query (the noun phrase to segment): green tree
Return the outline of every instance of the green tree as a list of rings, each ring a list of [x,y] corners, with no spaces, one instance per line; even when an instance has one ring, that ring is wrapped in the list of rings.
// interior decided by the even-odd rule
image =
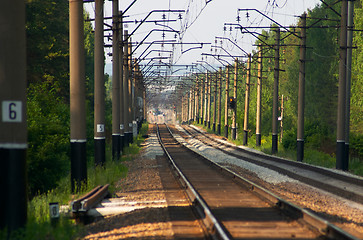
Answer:
[[[26,4],[27,64],[28,92],[28,138],[29,146],[27,159],[30,196],[48,191],[57,185],[58,180],[69,173],[70,166],[69,155],[70,150],[69,137],[69,34],[69,12],[68,1],[60,0],[49,1],[45,0],[27,0]],[[93,107],[93,42],[92,26],[90,22],[85,22],[85,46],[87,93],[87,106],[88,114],[87,121],[87,130],[88,136],[93,136],[93,115],[91,114]],[[88,155],[92,154],[92,143],[90,141]]]

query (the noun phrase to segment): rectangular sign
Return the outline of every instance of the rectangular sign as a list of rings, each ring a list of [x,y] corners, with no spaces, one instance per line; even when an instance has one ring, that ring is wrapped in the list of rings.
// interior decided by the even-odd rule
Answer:
[[[20,101],[3,101],[2,104],[2,122],[21,122],[23,121],[22,110],[22,102]]]
[[[97,124],[97,132],[102,133],[106,130],[105,129],[104,124]]]

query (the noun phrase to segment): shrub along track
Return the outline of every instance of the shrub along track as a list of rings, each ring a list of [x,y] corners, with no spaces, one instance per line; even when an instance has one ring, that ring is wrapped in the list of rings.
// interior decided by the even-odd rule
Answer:
[[[332,238],[351,239],[356,239],[332,225],[320,219],[309,212],[299,208],[274,195],[260,187],[220,166],[214,164],[194,152],[189,150],[178,143],[172,136],[165,125],[160,125],[160,131],[161,141],[164,143],[167,153],[174,162],[173,167],[179,169],[177,174],[185,187],[191,200],[205,222],[210,235],[220,239],[227,239],[231,238],[236,239],[289,239],[293,238],[302,239],[317,239],[326,238],[327,235]],[[201,206],[206,205],[208,206],[201,209]],[[208,216],[210,211],[213,216]],[[189,183],[183,181],[187,179]],[[194,186],[194,190],[190,189]]]

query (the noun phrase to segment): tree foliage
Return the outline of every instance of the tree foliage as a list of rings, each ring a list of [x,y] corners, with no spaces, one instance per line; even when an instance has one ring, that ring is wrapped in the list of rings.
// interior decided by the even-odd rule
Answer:
[[[70,153],[69,134],[69,39],[69,12],[68,1],[60,0],[26,0],[26,7],[27,64],[28,94],[28,139],[29,145],[27,161],[30,196],[48,191],[56,186],[60,178],[68,174],[70,170],[69,151]],[[93,36],[91,22],[85,22],[86,74],[88,97],[92,97],[93,91],[93,69]],[[93,122],[92,117],[88,121],[88,132],[93,132]],[[88,100],[88,112],[93,111],[89,104],[92,101]]]

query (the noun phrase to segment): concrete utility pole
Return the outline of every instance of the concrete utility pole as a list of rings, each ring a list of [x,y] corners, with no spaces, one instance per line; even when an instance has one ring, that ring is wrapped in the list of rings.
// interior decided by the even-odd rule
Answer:
[[[244,121],[244,128],[243,141],[243,145],[245,145],[246,147],[248,140],[248,127],[249,109],[249,104],[250,86],[250,75],[251,69],[251,54],[248,54],[247,67],[246,81],[245,96],[245,102]]]
[[[136,81],[137,75],[136,71],[137,67],[136,68],[137,59],[135,58],[136,59],[131,58],[130,61],[130,66],[131,90],[131,114],[132,122],[131,120],[132,126],[131,125],[132,131],[132,135],[133,137],[137,137],[137,131],[136,112]],[[131,41],[129,46],[130,50],[130,53],[132,53],[132,45]],[[132,137],[132,141],[133,143],[133,139]]]
[[[19,0],[13,1],[3,1],[0,11],[0,84],[0,157],[1,162],[0,175],[0,188],[2,191],[0,201],[0,230],[6,227],[9,232],[25,226],[27,218],[27,186],[26,161],[27,139],[26,94],[26,45],[25,22],[25,1]]]
[[[195,116],[194,121],[196,121],[199,125],[199,103],[198,105],[199,101],[199,90],[198,75],[197,76],[195,82],[196,86],[195,87],[195,102],[194,100],[195,106]]]
[[[278,109],[279,101],[278,96],[279,76],[279,70],[280,72],[279,65],[279,58],[280,38],[280,29],[278,28],[276,29],[275,44],[275,54],[274,58],[275,62],[274,73],[274,83],[273,104],[272,125],[272,154],[273,154],[277,153],[278,149]]]
[[[301,40],[300,47],[300,57],[299,84],[298,107],[298,116],[297,137],[297,161],[298,161],[302,162],[304,158],[304,119],[305,97],[305,72],[306,50],[306,13],[304,13],[301,18],[301,23],[300,42]]]
[[[351,80],[351,76],[352,54],[352,50],[353,30],[354,8],[354,1],[348,1],[348,9],[347,30],[347,60],[346,69],[347,67],[346,74],[346,109],[345,130],[345,167],[348,171],[349,167],[349,146],[350,124],[350,110]]]
[[[213,117],[213,124],[212,128],[213,132],[216,132],[216,126],[217,110],[217,93],[218,77],[219,79],[218,74],[218,72],[215,73],[216,77],[215,79],[214,94],[214,99],[213,103],[214,101]]]
[[[221,101],[222,97],[222,69],[220,66],[219,70],[219,74],[218,77],[219,85],[218,90],[219,88],[218,99],[218,117],[217,134],[220,135],[221,135],[221,109],[222,105]]]
[[[279,141],[281,144],[283,137],[283,124],[284,108],[284,95],[282,95],[281,98],[281,105],[280,110],[281,108],[280,121],[280,141]],[[288,100],[288,98],[285,99]]]
[[[259,44],[258,49],[258,67],[257,86],[257,98],[256,121],[256,146],[261,146],[261,104],[262,84],[262,49],[261,44]]]
[[[228,107],[229,91],[229,66],[226,66],[226,77],[225,94],[225,118],[224,135],[227,139],[228,137]]]
[[[182,122],[184,122],[185,124],[186,120],[187,111],[186,102],[186,97],[184,94],[182,97]]]
[[[69,3],[70,17],[69,15],[70,31],[70,114],[70,125],[71,159],[71,188],[73,193],[80,190],[82,183],[87,184],[87,170],[86,147],[86,109],[85,86],[85,68],[84,31],[83,8],[83,0],[71,0]]]
[[[133,91],[134,87],[133,72],[133,66],[132,47],[132,42],[130,37],[130,41],[129,41],[127,46],[128,52],[128,84],[129,104],[128,108],[129,120],[129,143],[133,143],[133,135],[134,115],[134,110]]]
[[[195,120],[199,125],[199,88],[198,75],[196,75],[196,79],[195,94]]]
[[[119,18],[118,13],[119,15],[118,7],[119,9],[118,0],[113,0],[112,3],[113,18],[113,22],[112,49],[112,152],[113,160],[118,160],[120,157],[120,73],[119,68],[120,64],[119,57],[119,41],[120,43],[119,34]]]
[[[188,100],[189,98],[188,104],[189,102],[189,109],[188,113],[189,111],[188,118],[188,124],[191,124],[192,122],[192,89],[190,89],[189,92],[189,96]]]
[[[206,72],[205,76],[206,78],[204,84],[205,82],[204,87],[204,93],[205,91],[204,96],[205,97],[204,104],[204,126],[207,126],[207,112],[208,96],[208,72]]]
[[[131,143],[130,138],[131,133],[132,135],[132,130],[130,126],[131,117],[130,104],[131,104],[130,99],[130,95],[131,91],[129,91],[129,57],[130,59],[129,53],[128,32],[126,29],[124,32],[124,40],[123,44],[124,52],[123,67],[124,71],[123,78],[123,89],[124,109],[124,125],[125,145],[126,147]]]
[[[237,87],[238,69],[238,61],[236,57],[235,61],[234,74],[234,88],[233,95],[236,103],[234,108],[233,111],[232,124],[232,128],[231,132],[232,134],[232,139],[235,140],[237,135],[236,123],[237,113]]]
[[[345,137],[346,129],[345,131],[346,111],[346,82],[347,70],[346,66],[347,60],[347,20],[348,0],[342,0],[341,13],[340,51],[339,54],[340,55],[339,62],[339,75],[338,98],[337,121],[337,141],[336,164],[336,168],[344,171],[348,170],[349,164],[346,158],[345,149]]]
[[[122,152],[126,144],[124,143],[126,142],[125,137],[125,118],[124,113],[125,115],[124,93],[124,83],[123,85],[124,77],[124,60],[123,37],[123,25],[122,12],[118,11],[119,16],[118,21],[118,40],[116,46],[118,50],[118,57],[117,61],[118,63],[116,68],[115,71],[119,71],[117,73],[118,78],[115,79],[115,81],[119,81],[117,83],[119,87],[118,93],[119,97],[118,103],[119,109],[117,110],[119,115],[119,153],[121,157],[122,153]]]
[[[200,78],[200,124],[203,124],[204,122],[204,82],[203,78]]]
[[[94,64],[94,105],[94,150],[95,148],[94,157],[95,165],[104,165],[105,161],[105,99],[104,69],[104,46],[103,38],[104,34],[103,21],[104,20],[103,13],[103,0],[95,0],[95,29]]]
[[[143,89],[143,121],[146,121],[147,117],[146,101],[146,87],[144,84]]]
[[[208,80],[208,96],[207,111],[207,118],[208,128],[209,130],[211,126],[210,123],[210,119],[211,103],[211,90],[212,78],[212,74]]]

